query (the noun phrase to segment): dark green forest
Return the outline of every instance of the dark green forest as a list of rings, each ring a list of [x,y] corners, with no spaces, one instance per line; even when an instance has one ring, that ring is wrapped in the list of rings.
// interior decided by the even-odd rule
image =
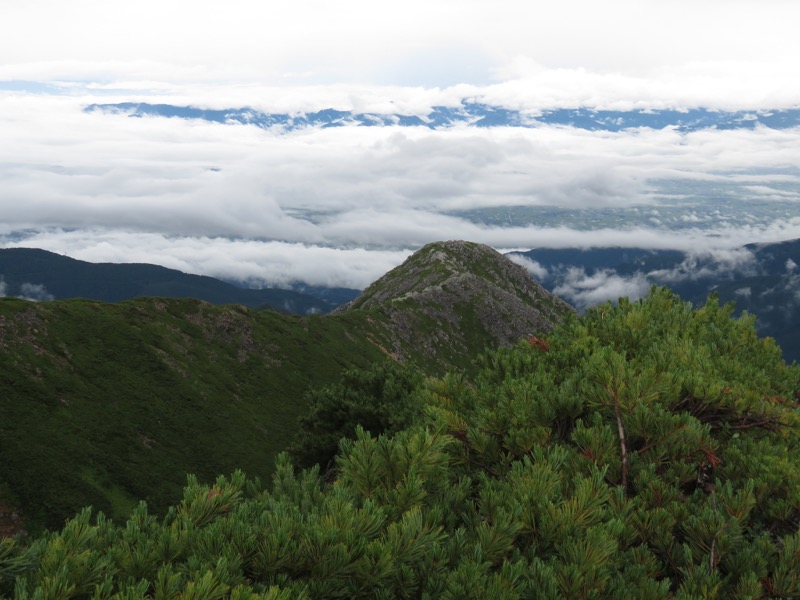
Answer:
[[[287,313],[302,314],[328,313],[334,308],[338,302],[329,302],[328,298],[349,301],[356,295],[357,291],[332,288],[315,296],[278,288],[251,289],[239,287],[212,277],[189,274],[152,264],[122,263],[92,263],[33,248],[0,248],[0,278],[8,295],[26,297],[25,284],[31,282],[41,289],[36,300],[82,298],[107,302],[119,302],[139,297],[194,298],[216,304],[239,304],[252,308],[269,308]]]
[[[162,514],[140,503],[126,520],[114,520],[88,507],[61,528],[31,538],[0,541],[0,596],[7,598],[272,598],[429,598],[474,599],[559,598],[800,598],[800,474],[798,401],[800,366],[786,364],[773,340],[758,337],[752,316],[732,317],[733,308],[712,298],[698,309],[664,289],[654,288],[646,299],[599,306],[580,317],[572,315],[550,332],[476,358],[473,368],[431,378],[391,364],[348,372],[342,381],[315,392],[292,452],[279,455],[271,481],[263,482],[240,471],[208,481],[189,476],[182,495]],[[328,459],[329,437],[341,437],[335,458]],[[320,447],[304,455],[316,439]]]

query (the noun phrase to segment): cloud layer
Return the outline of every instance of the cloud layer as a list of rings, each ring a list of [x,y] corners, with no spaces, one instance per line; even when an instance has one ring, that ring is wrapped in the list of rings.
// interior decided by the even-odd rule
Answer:
[[[661,248],[728,250],[744,243],[800,237],[800,130],[704,131],[686,135],[671,131],[585,132],[564,127],[427,130],[382,128],[307,130],[281,136],[252,127],[83,113],[87,104],[137,101],[218,108],[249,106],[269,113],[327,109],[426,115],[435,106],[455,106],[465,98],[532,114],[547,108],[650,109],[702,107],[735,111],[800,107],[799,4],[793,0],[719,0],[658,2],[654,0],[570,0],[558,3],[500,3],[483,0],[411,1],[385,9],[362,0],[259,3],[231,0],[223,7],[203,0],[142,1],[126,5],[97,0],[0,2],[0,246],[37,246],[89,260],[144,261],[259,284],[287,285],[291,280],[362,288],[425,242],[441,239],[468,239],[506,248],[628,245]],[[579,273],[571,281],[576,294],[589,294]],[[610,278],[597,287],[634,289]]]
[[[253,127],[81,112],[90,98],[6,93],[0,96],[0,178],[3,245],[37,246],[90,260],[152,262],[192,272],[282,285],[291,279],[361,288],[421,245],[439,239],[470,239],[500,248],[626,246],[661,248],[734,247],[748,242],[800,238],[800,130],[709,130],[682,135],[670,130],[633,130],[617,133],[584,131],[561,127],[428,130],[424,128],[352,128],[312,129],[281,135]],[[543,223],[554,208],[564,215]]]

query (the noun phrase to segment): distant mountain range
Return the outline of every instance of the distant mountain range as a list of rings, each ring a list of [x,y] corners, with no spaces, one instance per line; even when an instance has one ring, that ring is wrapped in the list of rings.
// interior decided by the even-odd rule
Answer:
[[[712,293],[717,293],[722,303],[734,302],[737,314],[745,311],[757,317],[757,328],[761,335],[773,337],[781,347],[786,361],[800,361],[800,239],[770,244],[751,244],[733,251],[714,255],[695,256],[672,250],[650,250],[638,248],[566,249],[537,249],[516,254],[534,262],[527,265],[545,287],[582,309],[601,300],[606,289],[605,297],[613,300],[632,291],[643,293],[652,285],[667,285],[686,300],[700,305]]]
[[[82,298],[107,302],[114,302],[146,296],[193,298],[216,304],[239,304],[252,308],[269,308],[287,313],[300,314],[326,313],[357,296],[360,290],[301,286],[297,291],[276,288],[256,289],[243,288],[208,276],[193,275],[151,264],[131,264],[89,263],[39,249],[11,248],[0,250],[0,294],[38,300]]]
[[[127,102],[110,104],[90,104],[84,111],[124,114],[137,118],[156,117],[194,119],[227,124],[249,125],[281,131],[289,131],[312,127],[324,128],[350,126],[369,127],[399,126],[438,129],[462,125],[478,127],[535,127],[544,125],[569,126],[587,130],[618,131],[634,128],[646,128],[657,129],[672,128],[684,133],[703,129],[752,129],[760,126],[775,129],[785,129],[800,125],[800,108],[773,110],[727,111],[704,108],[657,110],[644,109],[623,111],[570,108],[549,109],[534,113],[465,100],[457,107],[435,106],[427,115],[405,114],[363,113],[330,108],[314,112],[270,113],[247,107],[220,109],[209,109],[200,107]]]

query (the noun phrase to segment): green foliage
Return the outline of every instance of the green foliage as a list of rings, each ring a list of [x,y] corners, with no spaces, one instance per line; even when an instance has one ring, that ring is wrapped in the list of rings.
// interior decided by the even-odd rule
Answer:
[[[59,527],[83,506],[91,505],[115,518],[124,519],[140,500],[146,500],[151,509],[162,514],[180,493],[186,473],[195,473],[201,480],[212,481],[217,474],[242,468],[252,475],[269,478],[276,454],[289,444],[306,405],[302,400],[307,387],[334,382],[344,367],[364,366],[384,359],[383,353],[362,338],[356,344],[344,334],[361,336],[357,317],[300,319],[271,312],[253,312],[237,306],[217,307],[191,300],[142,299],[113,305],[80,300],[40,303],[0,299],[0,497],[7,487],[25,518],[25,528],[33,532]]]
[[[696,311],[665,290],[655,288],[644,301],[602,306],[561,326],[542,344],[524,343],[482,357],[480,374],[470,379],[459,373],[419,382],[413,396],[424,405],[424,414],[409,427],[390,435],[373,435],[361,428],[341,443],[333,482],[320,478],[318,467],[297,472],[286,454],[279,456],[268,491],[238,473],[207,486],[190,477],[182,502],[161,518],[153,517],[142,503],[122,527],[86,510],[60,530],[24,544],[10,543],[0,548],[0,594],[14,598],[127,597],[178,598],[600,598],[623,599],[800,597],[800,424],[795,395],[800,388],[800,367],[785,365],[772,341],[757,339],[751,318],[730,319],[730,309],[712,300]]]
[[[370,287],[369,305],[331,315],[300,318],[233,305],[215,306],[189,299],[144,298],[113,304],[80,300],[35,303],[9,298],[0,300],[0,501],[24,516],[24,528],[34,532],[57,527],[86,504],[122,520],[142,499],[160,515],[180,492],[185,473],[195,473],[202,482],[240,467],[253,476],[269,479],[276,454],[290,445],[309,400],[317,403],[306,423],[313,432],[321,418],[333,417],[304,447],[311,453],[303,462],[328,461],[340,437],[352,435],[355,422],[374,432],[394,431],[408,424],[405,390],[415,383],[402,372],[382,379],[377,372],[360,397],[339,387],[305,399],[306,390],[335,383],[343,369],[364,368],[391,359],[415,366],[428,375],[469,367],[476,352],[518,339],[520,332],[547,330],[570,307],[547,300],[546,318],[531,306],[547,295],[518,267],[487,246],[455,242],[431,246]],[[108,285],[129,284],[131,295],[146,293],[111,264]],[[165,294],[174,287],[165,284],[149,291]],[[331,415],[321,406],[338,404]],[[430,270],[429,277],[416,278],[420,271]],[[381,398],[374,408],[364,400]]]
[[[394,433],[409,426],[421,413],[423,405],[414,397],[414,391],[422,380],[422,373],[413,367],[388,361],[365,369],[351,369],[344,372],[340,381],[334,384],[309,391],[304,399],[310,410],[299,419],[300,431],[290,449],[290,453],[301,467],[308,467],[317,464],[324,468],[332,463],[342,438],[354,438],[358,426],[375,435],[383,433]]]

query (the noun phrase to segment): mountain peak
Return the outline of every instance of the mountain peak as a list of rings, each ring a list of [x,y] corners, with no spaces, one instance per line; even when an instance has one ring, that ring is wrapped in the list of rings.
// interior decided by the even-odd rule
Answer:
[[[369,310],[384,315],[390,323],[390,339],[382,341],[398,359],[403,359],[403,348],[416,347],[437,361],[462,347],[507,346],[526,336],[547,332],[575,309],[547,291],[522,268],[489,246],[465,241],[445,241],[428,244],[416,252],[403,263],[369,286],[359,298],[341,308],[339,312]]]
[[[379,305],[396,302],[442,290],[448,282],[469,279],[481,280],[494,287],[512,287],[519,289],[536,286],[525,271],[489,246],[472,242],[451,240],[430,243],[413,254],[402,264],[389,272],[368,287],[361,295],[346,308],[371,308]]]
[[[432,106],[425,115],[396,113],[364,112],[329,108],[310,112],[273,113],[260,111],[250,107],[231,107],[223,109],[211,109],[198,106],[125,102],[110,104],[90,104],[83,111],[126,115],[133,118],[152,117],[194,119],[229,125],[248,125],[283,132],[312,127],[324,128],[341,127],[423,127],[439,129],[457,126],[480,127],[513,127],[564,126],[593,131],[618,131],[641,128],[660,129],[670,128],[683,133],[706,129],[752,129],[758,126],[779,129],[795,128],[800,120],[800,108],[757,110],[722,110],[715,108],[639,108],[628,110],[606,110],[592,107],[548,108],[531,112],[464,99],[456,106]]]

